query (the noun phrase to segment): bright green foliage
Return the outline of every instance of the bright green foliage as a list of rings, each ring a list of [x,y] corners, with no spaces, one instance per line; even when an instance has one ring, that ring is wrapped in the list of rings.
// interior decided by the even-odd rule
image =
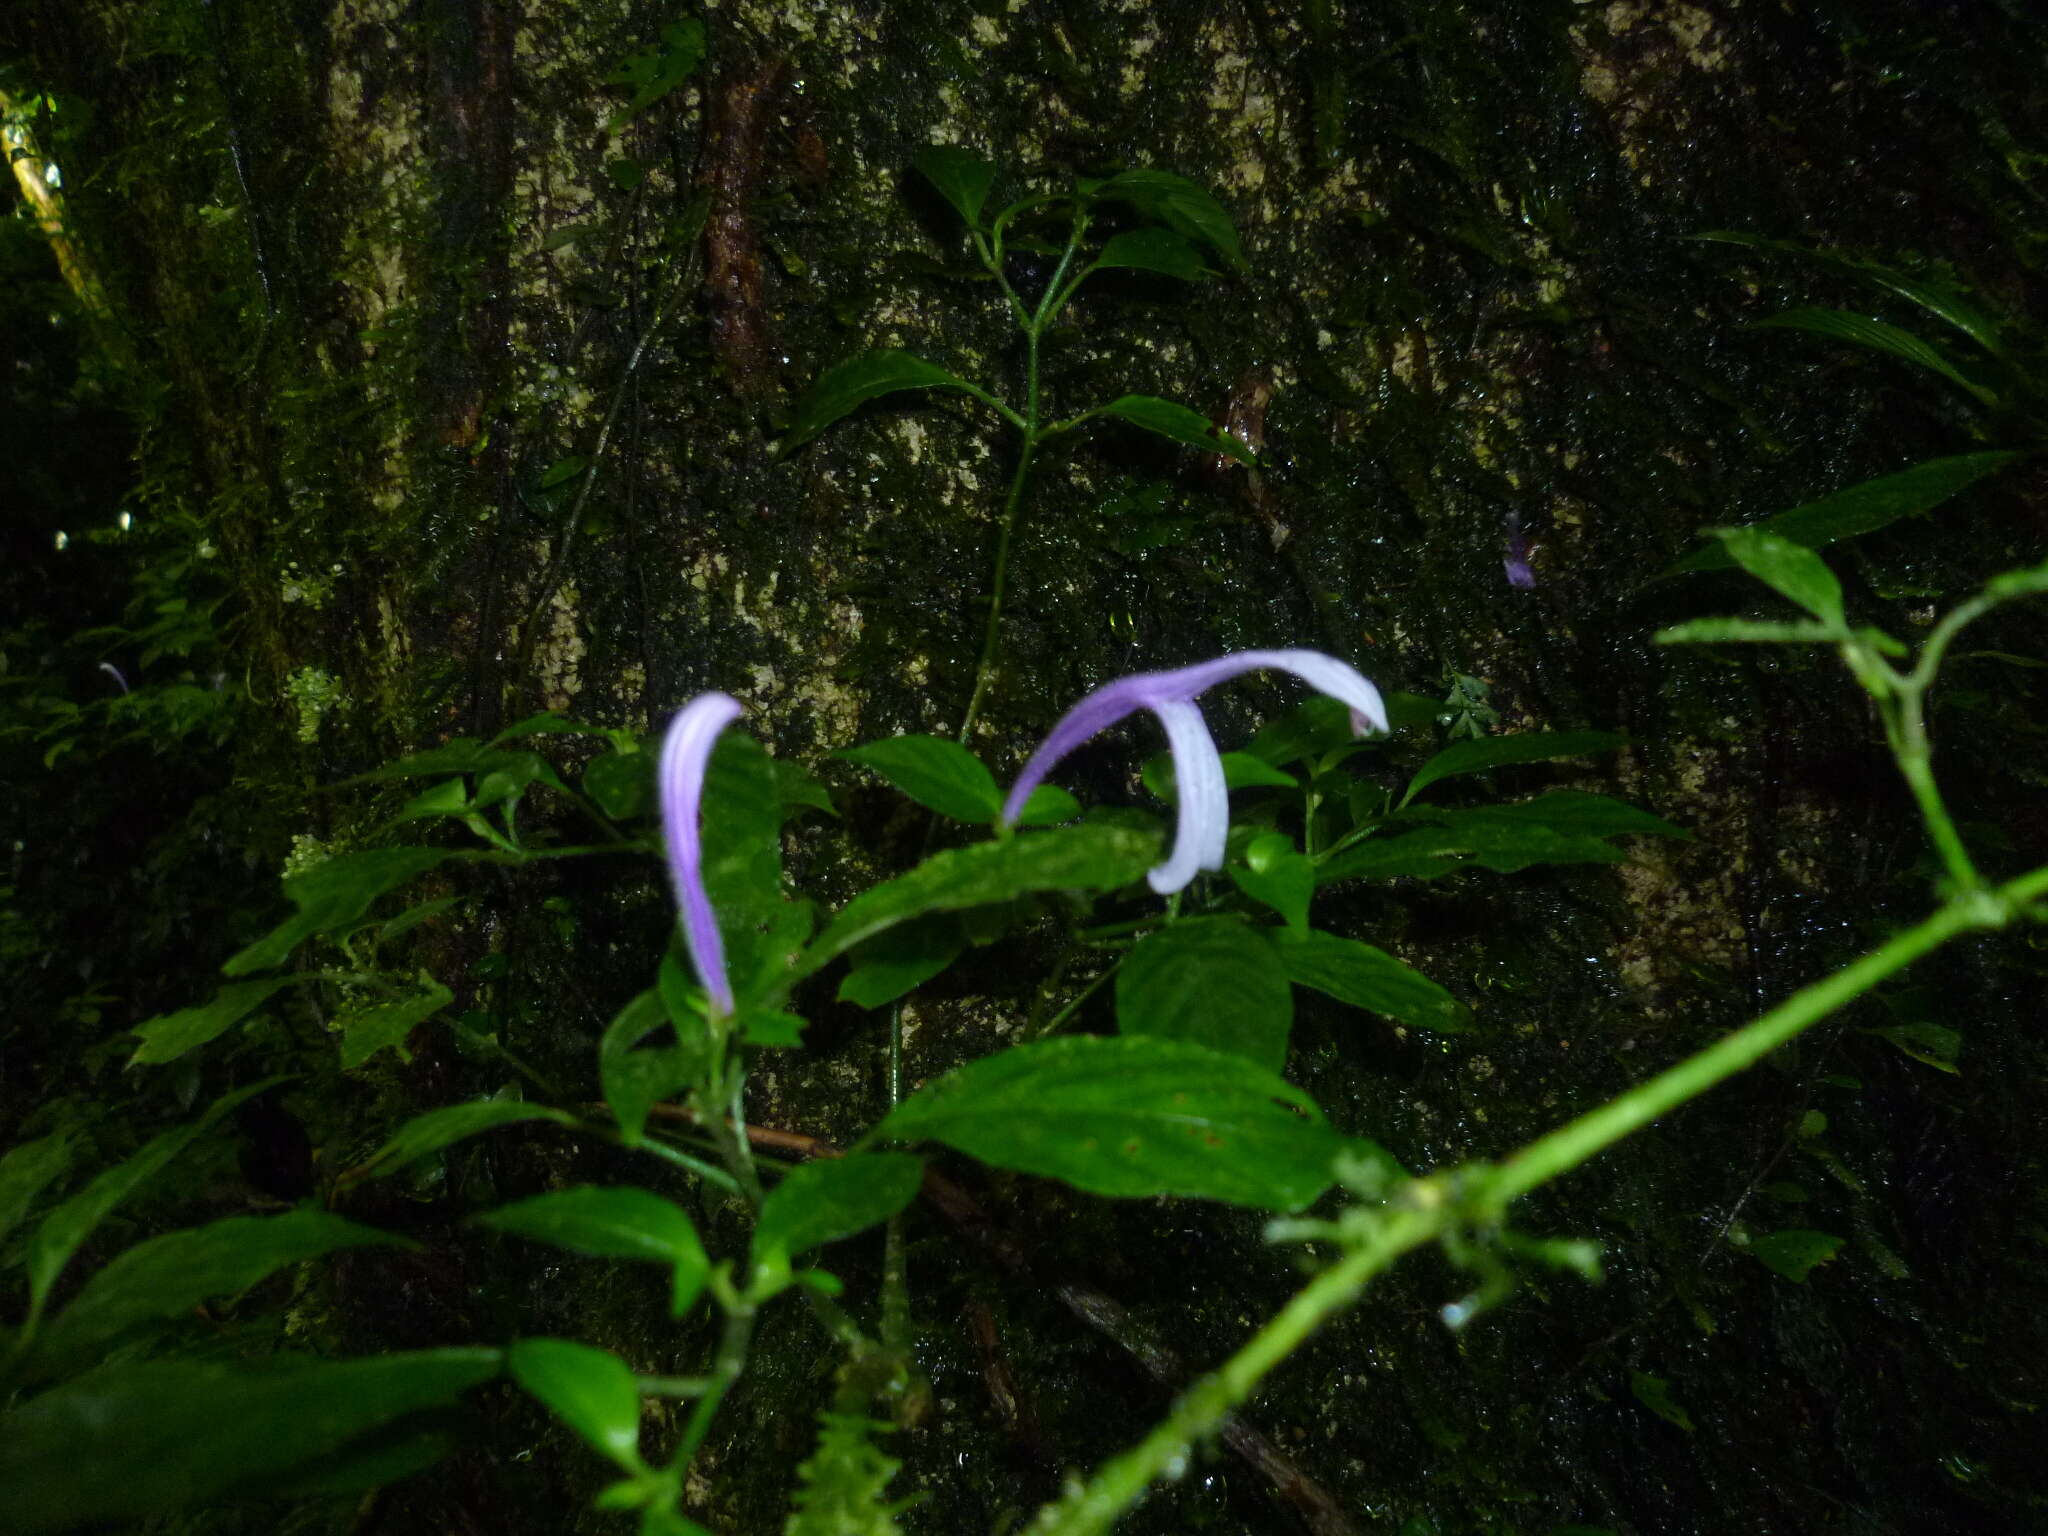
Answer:
[[[786,1270],[791,1261],[813,1248],[856,1235],[893,1216],[915,1198],[922,1178],[923,1162],[914,1156],[893,1152],[855,1152],[839,1158],[821,1159],[793,1168],[768,1194],[761,1208],[753,1242],[754,1263],[772,1270]]]
[[[820,1415],[817,1449],[798,1469],[798,1486],[792,1497],[793,1511],[784,1526],[784,1536],[901,1536],[895,1516],[916,1501],[912,1498],[885,1504],[882,1497],[901,1464],[874,1445],[874,1437],[888,1431],[889,1425],[857,1415],[828,1412]]]
[[[482,1224],[591,1256],[649,1261],[667,1265],[673,1270],[672,1314],[681,1317],[702,1293],[711,1267],[691,1220],[679,1207],[652,1192],[632,1187],[606,1188],[585,1186],[546,1194],[499,1208],[480,1219]]]
[[[519,1340],[505,1351],[505,1368],[512,1379],[569,1425],[586,1443],[626,1471],[637,1473],[646,1469],[639,1450],[640,1396],[633,1372],[613,1354],[571,1341],[547,1337]]]
[[[1230,917],[1183,919],[1146,936],[1126,955],[1116,978],[1116,1009],[1119,1030],[1125,1035],[1185,1041],[1246,1058],[1275,1075],[1284,1068],[1292,1019],[1291,989],[1285,968],[1262,932]]]

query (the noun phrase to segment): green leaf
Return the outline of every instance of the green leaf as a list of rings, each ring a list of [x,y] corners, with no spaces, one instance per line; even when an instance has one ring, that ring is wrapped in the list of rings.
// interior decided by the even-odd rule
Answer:
[[[604,83],[632,88],[631,99],[608,116],[605,131],[614,133],[693,74],[705,53],[706,35],[703,23],[693,17],[662,26],[659,45],[630,52],[604,79]]]
[[[838,813],[827,786],[795,763],[777,758],[774,763],[778,797],[784,809],[786,819],[793,819],[799,808],[810,807],[835,817]]]
[[[39,1318],[53,1285],[77,1250],[126,1198],[163,1168],[192,1141],[237,1106],[282,1081],[274,1076],[221,1097],[199,1119],[161,1133],[123,1162],[98,1174],[88,1185],[46,1214],[29,1244],[24,1261],[30,1289],[29,1331]]]
[[[754,1233],[752,1252],[756,1263],[780,1269],[810,1249],[860,1233],[898,1213],[916,1197],[922,1181],[923,1161],[912,1154],[885,1151],[852,1153],[840,1158],[821,1158],[794,1167],[767,1195]]]
[[[1002,796],[989,770],[967,749],[951,740],[911,733],[834,753],[874,771],[914,801],[952,820],[976,824],[991,824],[1001,812]]]
[[[431,900],[411,906],[380,925],[374,942],[381,946],[459,905],[465,898],[458,896],[450,896]]]
[[[999,167],[967,150],[952,146],[932,145],[920,150],[914,161],[915,169],[934,186],[971,229],[979,229],[986,200],[999,174]]]
[[[458,1104],[426,1112],[410,1120],[356,1171],[357,1177],[383,1177],[469,1137],[502,1126],[539,1120],[570,1127],[578,1123],[573,1115],[550,1107],[517,1100],[491,1099]]]
[[[583,1186],[536,1196],[479,1216],[479,1224],[596,1257],[657,1262],[673,1269],[672,1317],[683,1317],[702,1292],[710,1274],[710,1262],[689,1217],[678,1205],[650,1191],[635,1187]]]
[[[742,1005],[780,996],[788,981],[788,954],[808,935],[808,926],[791,937],[796,916],[781,891],[782,800],[773,761],[751,737],[730,729],[719,736],[710,760],[702,804],[703,881],[721,930],[730,982]]]
[[[1846,627],[1840,583],[1817,553],[1808,548],[1758,527],[1713,530],[1732,559],[1750,574],[1805,609],[1837,635]]]
[[[1303,934],[1276,932],[1268,935],[1290,981],[1322,992],[1342,1002],[1399,1020],[1415,1027],[1442,1033],[1459,1033],[1471,1028],[1472,1012],[1438,984],[1375,946],[1317,930]]]
[[[1842,1246],[1843,1239],[1824,1232],[1807,1229],[1785,1229],[1752,1239],[1745,1248],[1748,1253],[1783,1277],[1796,1283],[1803,1283],[1812,1269],[1833,1258]]]
[[[916,389],[956,389],[986,399],[984,392],[958,376],[901,349],[876,349],[845,361],[821,376],[795,404],[791,427],[777,448],[778,454],[787,454],[869,400],[891,393]]]
[[[974,1061],[931,1083],[898,1105],[870,1136],[908,1141],[935,1139],[996,1166],[1052,1177],[1093,1193],[1121,1197],[1180,1195],[1290,1212],[1305,1208],[1331,1184],[1331,1163],[1342,1144],[1305,1093],[1238,1055],[1221,1053],[1187,1042],[1140,1035],[1059,1037],[1013,1048]]]
[[[1352,730],[1349,707],[1340,700],[1316,694],[1284,713],[1256,734],[1243,753],[1276,770],[1292,763],[1362,744]],[[1395,731],[1417,725],[1430,726],[1441,706],[1417,695],[1396,692],[1384,696]]]
[[[1326,885],[1353,878],[1388,880],[1405,877],[1432,879],[1464,866],[1469,860],[1457,840],[1440,827],[1430,827],[1396,836],[1374,835],[1330,857],[1318,865],[1318,885]]]
[[[0,1419],[0,1486],[8,1490],[10,1529],[20,1532],[54,1531],[91,1522],[136,1521],[167,1516],[184,1507],[213,1503],[243,1487],[262,1492],[293,1471],[335,1454],[396,1419],[453,1404],[461,1392],[498,1374],[500,1353],[487,1349],[449,1349],[390,1354],[343,1362],[280,1355],[255,1365],[169,1361],[98,1370],[45,1393]]]
[[[1597,731],[1529,732],[1457,742],[1429,758],[1410,781],[1400,803],[1404,806],[1430,785],[1448,777],[1489,770],[1500,767],[1589,755],[1619,749],[1627,739],[1613,733]]]
[[[851,968],[838,987],[837,999],[869,1010],[884,1006],[926,982],[949,966],[968,942],[958,920],[948,912],[891,928],[856,949]]]
[[[1714,617],[1698,619],[1657,631],[1653,638],[1655,644],[1776,643],[1831,643],[1840,637],[1837,631],[1822,623],[1810,621],[1797,622],[1759,621],[1736,617]]]
[[[1315,862],[1281,839],[1284,848],[1261,857],[1258,842],[1247,852],[1247,864],[1227,866],[1229,876],[1243,893],[1276,911],[1292,930],[1306,931],[1310,904],[1318,880]]]
[[[1693,1421],[1671,1394],[1669,1384],[1665,1379],[1634,1370],[1631,1374],[1631,1390],[1636,1399],[1658,1416],[1689,1434],[1694,1432]]]
[[[1253,467],[1258,463],[1256,452],[1239,438],[1209,420],[1206,416],[1184,405],[1154,396],[1125,395],[1086,414],[1090,416],[1113,416],[1175,442],[1235,459]]]
[[[1461,855],[1468,861],[1501,873],[1512,873],[1540,863],[1621,862],[1625,854],[1599,837],[1559,830],[1533,819],[1498,815],[1493,807],[1449,810],[1420,807],[1399,814],[1405,819],[1417,819],[1436,823],[1438,852]]]
[[[814,974],[840,955],[889,928],[924,914],[1008,901],[1035,892],[1053,890],[1105,891],[1118,889],[1139,879],[1159,856],[1158,834],[1109,824],[1087,823],[1014,836],[936,854],[903,876],[874,887],[847,904],[798,960],[797,978]]]
[[[1121,201],[1182,235],[1209,245],[1234,269],[1243,270],[1246,265],[1239,237],[1229,215],[1209,192],[1192,181],[1169,172],[1142,168],[1126,171],[1096,186],[1093,195],[1099,201]]]
[[[1608,796],[1575,790],[1552,790],[1529,800],[1510,804],[1475,807],[1464,815],[1537,823],[1559,832],[1577,836],[1645,835],[1690,840],[1693,833],[1649,812]]]
[[[1040,784],[1028,797],[1017,818],[1017,826],[1037,826],[1056,825],[1077,819],[1084,813],[1081,804],[1071,793],[1054,785]]]
[[[2025,456],[2019,451],[1992,451],[1933,459],[1886,476],[1865,481],[1835,494],[1768,517],[1750,526],[1814,549],[1881,529],[1907,516],[1927,512],[1979,480]],[[1729,568],[1735,561],[1721,542],[1713,541],[1665,571],[1667,576],[1694,571]]]
[[[1116,234],[1106,241],[1092,266],[1096,269],[1128,269],[1152,271],[1186,281],[1197,280],[1209,274],[1197,248],[1181,235],[1165,228],[1147,227]]]
[[[633,1371],[609,1352],[565,1339],[531,1338],[515,1341],[505,1352],[506,1371],[518,1385],[566,1423],[581,1439],[622,1469],[636,1473],[647,1470],[639,1452],[640,1391]]]
[[[1229,917],[1185,918],[1144,937],[1127,954],[1117,972],[1115,994],[1119,1032],[1184,1041],[1244,1057],[1276,1075],[1285,1064],[1292,1015],[1292,996],[1285,971],[1263,933]]]
[[[69,1168],[75,1148],[74,1139],[68,1131],[60,1131],[13,1147],[0,1161],[0,1240],[4,1240],[24,1219],[40,1194]]]
[[[599,1066],[602,1094],[619,1122],[626,1144],[635,1145],[640,1141],[651,1106],[694,1084],[702,1075],[707,1064],[707,1044],[700,1031],[676,1032],[674,1045],[637,1048],[645,1035],[670,1027],[671,1011],[658,991],[649,988],[630,1000],[607,1028],[600,1042]]]
[[[1220,758],[1224,771],[1226,789],[1232,791],[1249,787],[1300,789],[1300,784],[1296,779],[1247,752],[1222,753]],[[1150,792],[1169,804],[1177,804],[1177,785],[1174,762],[1170,752],[1161,752],[1147,759],[1141,767],[1141,781]]]
[[[339,1055],[343,1069],[354,1070],[384,1048],[395,1048],[403,1060],[411,1059],[403,1044],[414,1028],[455,1000],[451,990],[422,971],[419,976],[426,989],[412,996],[343,1015],[336,1021],[344,1033]]]
[[[74,1300],[52,1321],[42,1341],[39,1357],[41,1364],[81,1362],[139,1323],[184,1314],[212,1298],[236,1296],[279,1269],[342,1248],[372,1245],[415,1246],[402,1237],[365,1227],[318,1209],[306,1208],[275,1216],[236,1216],[153,1238],[128,1249],[92,1276]]]
[[[127,1063],[131,1066],[169,1062],[216,1038],[261,1006],[271,995],[295,983],[296,978],[287,977],[238,982],[223,987],[209,1002],[145,1021],[134,1030],[143,1042]]]
[[[627,751],[615,750],[595,757],[583,772],[582,790],[609,820],[622,821],[650,813],[655,806],[655,770],[653,754],[640,750]]]
[[[418,847],[395,847],[338,855],[282,882],[284,892],[298,910],[295,916],[228,960],[221,969],[229,976],[240,976],[281,965],[304,939],[357,922],[379,897],[417,878],[452,856],[453,850]]]
[[[1880,320],[1845,310],[1811,306],[1794,308],[1756,323],[1756,328],[1781,328],[1813,333],[1891,355],[1946,378],[1986,406],[1995,406],[1998,398],[1992,391],[1967,376],[1944,351],[1913,333]]]
[[[1863,1032],[1885,1040],[1912,1059],[1952,1075],[1960,1073],[1956,1063],[1963,1039],[1957,1031],[1931,1022],[1919,1021],[1868,1029]]]

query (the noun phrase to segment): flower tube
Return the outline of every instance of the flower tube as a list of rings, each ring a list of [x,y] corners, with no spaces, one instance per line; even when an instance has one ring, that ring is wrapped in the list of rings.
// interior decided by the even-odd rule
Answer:
[[[1091,738],[1140,709],[1152,711],[1167,735],[1176,773],[1178,808],[1175,842],[1168,859],[1148,872],[1148,884],[1162,896],[1182,890],[1200,870],[1218,870],[1223,864],[1229,824],[1226,783],[1220,756],[1194,699],[1213,685],[1253,670],[1285,670],[1349,707],[1354,733],[1389,729],[1385,707],[1377,688],[1349,665],[1327,654],[1305,649],[1244,651],[1184,668],[1129,676],[1085,694],[1054,726],[1026,764],[1005,801],[1002,822],[1012,826],[1031,795],[1060,760]]]
[[[721,935],[702,877],[701,804],[710,757],[719,733],[743,712],[740,703],[724,693],[710,692],[697,696],[676,715],[666,734],[658,764],[658,787],[669,864],[687,951],[715,1014],[730,1015],[736,1007],[725,967]]]

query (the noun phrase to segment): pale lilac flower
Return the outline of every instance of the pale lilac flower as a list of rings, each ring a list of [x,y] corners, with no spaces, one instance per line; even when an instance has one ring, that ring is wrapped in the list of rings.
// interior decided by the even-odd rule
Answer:
[[[1510,510],[1505,519],[1506,540],[1503,567],[1509,585],[1518,590],[1534,590],[1537,582],[1530,560],[1529,543],[1521,528],[1518,514]]]
[[[729,1015],[734,1011],[734,999],[726,973],[721,935],[702,880],[701,803],[710,757],[720,731],[743,713],[740,703],[722,692],[707,692],[696,697],[677,714],[667,731],[658,766],[658,787],[671,874],[688,954],[715,1013]]]
[[[1147,874],[1152,889],[1163,896],[1183,889],[1200,870],[1218,870],[1223,865],[1229,825],[1225,775],[1220,756],[1194,699],[1212,685],[1257,669],[1290,671],[1320,692],[1349,705],[1354,733],[1389,729],[1384,703],[1374,685],[1343,661],[1309,649],[1245,651],[1176,670],[1136,674],[1104,686],[1083,697],[1057,723],[1027,763],[1004,804],[1002,822],[1013,825],[1030,796],[1059,761],[1084,742],[1140,709],[1151,710],[1165,731],[1175,764],[1179,820],[1170,857]]]

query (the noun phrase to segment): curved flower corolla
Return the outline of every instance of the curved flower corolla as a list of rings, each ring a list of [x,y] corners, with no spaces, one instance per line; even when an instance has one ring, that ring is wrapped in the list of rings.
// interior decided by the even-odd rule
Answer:
[[[730,1015],[736,1007],[725,967],[722,939],[702,878],[701,803],[711,753],[720,732],[743,712],[740,703],[724,693],[710,692],[697,696],[676,715],[666,734],[658,765],[658,787],[669,864],[686,945],[691,960],[716,1014]]]
[[[1288,670],[1318,691],[1349,705],[1353,732],[1389,729],[1385,707],[1377,688],[1349,665],[1327,654],[1305,649],[1244,651],[1184,668],[1129,676],[1088,693],[1062,717],[1027,762],[1003,807],[1002,824],[1013,825],[1030,796],[1060,760],[1089,739],[1138,710],[1151,710],[1165,731],[1174,762],[1179,816],[1174,846],[1167,860],[1147,873],[1152,890],[1163,895],[1181,891],[1199,871],[1222,868],[1228,833],[1227,787],[1221,758],[1194,699],[1212,685],[1257,669]]]

